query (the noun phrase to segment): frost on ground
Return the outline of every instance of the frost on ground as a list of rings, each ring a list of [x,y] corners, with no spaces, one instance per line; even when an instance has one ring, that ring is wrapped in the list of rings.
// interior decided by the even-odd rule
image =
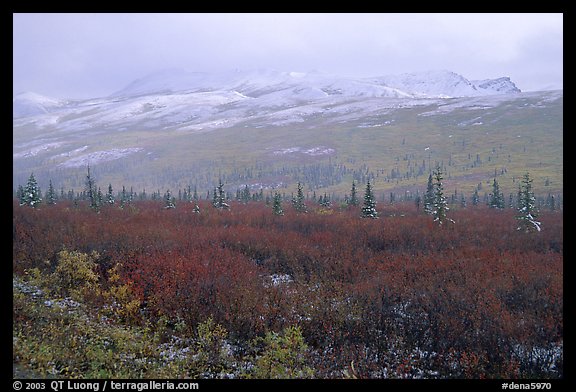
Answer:
[[[290,275],[286,274],[273,274],[267,277],[267,281],[265,281],[264,286],[267,287],[273,286],[275,287],[293,282],[293,278]]]
[[[94,152],[69,159],[58,166],[65,167],[81,167],[85,166],[89,164],[97,164],[103,162],[119,159],[126,156],[143,150],[143,148],[134,147],[132,148],[119,148]]]

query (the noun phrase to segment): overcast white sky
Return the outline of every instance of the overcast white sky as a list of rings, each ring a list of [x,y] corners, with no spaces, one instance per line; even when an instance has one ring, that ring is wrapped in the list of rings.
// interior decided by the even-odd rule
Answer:
[[[521,90],[528,91],[563,88],[563,15],[530,13],[512,14],[368,14],[297,13],[293,14],[13,14],[13,94],[30,91],[58,98],[89,98],[109,95],[136,79],[161,69],[174,68],[196,71],[271,68],[281,71],[316,71],[347,76],[372,76],[444,69],[456,72],[471,80],[509,76]]]

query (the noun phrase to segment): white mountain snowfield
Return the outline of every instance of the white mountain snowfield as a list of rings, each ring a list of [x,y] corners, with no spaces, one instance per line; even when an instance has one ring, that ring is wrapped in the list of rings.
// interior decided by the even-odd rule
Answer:
[[[155,73],[131,83],[123,89],[106,98],[93,100],[64,102],[34,93],[28,92],[17,95],[13,100],[13,118],[29,117],[72,108],[78,109],[124,102],[129,98],[135,99],[142,96],[159,97],[169,95],[171,104],[186,103],[185,97],[212,99],[211,104],[216,104],[217,96],[222,96],[223,100],[230,99],[229,93],[235,94],[239,98],[258,98],[264,106],[284,106],[292,100],[299,101],[321,100],[331,96],[363,97],[416,98],[442,98],[480,96],[485,95],[519,93],[520,91],[510,79],[506,77],[490,80],[470,81],[455,73],[448,71],[434,71],[368,78],[358,78],[342,77],[318,73],[281,72],[270,70],[244,71],[213,73],[188,72],[181,70],[168,70]]]
[[[59,100],[32,93],[22,93],[13,98],[14,160],[43,156],[59,167],[75,167],[118,159],[134,154],[146,152],[146,147],[133,140],[125,145],[102,147],[87,144],[83,137],[109,133],[151,131],[159,132],[200,133],[237,126],[258,128],[283,126],[304,123],[310,119],[321,119],[323,124],[338,123],[388,114],[402,108],[433,106],[433,110],[420,114],[424,116],[443,114],[458,108],[482,110],[523,94],[508,77],[471,81],[451,71],[434,71],[365,78],[342,77],[315,72],[305,73],[262,70],[211,73],[189,72],[181,70],[164,70],[134,81],[124,88],[109,96],[87,100]],[[367,122],[363,127],[375,126]]]

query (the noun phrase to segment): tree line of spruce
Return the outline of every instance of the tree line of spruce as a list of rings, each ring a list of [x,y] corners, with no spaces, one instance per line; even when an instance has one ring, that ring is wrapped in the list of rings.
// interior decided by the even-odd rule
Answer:
[[[456,223],[446,215],[449,209],[443,186],[443,173],[439,164],[429,176],[426,191],[423,197],[424,212],[432,216],[435,222],[442,226],[445,222]],[[519,222],[518,230],[528,231],[541,231],[541,224],[537,219],[538,211],[529,173],[526,173],[519,187],[517,197],[517,218]],[[90,208],[98,212],[103,205],[113,205],[117,202],[110,183],[106,195],[96,185],[88,166],[87,171],[84,194],[89,203]],[[19,186],[17,192],[17,196],[20,206],[38,207],[43,202],[42,193],[32,172],[25,187]],[[367,180],[361,212],[361,218],[379,219],[379,214],[376,208],[377,203],[370,180]],[[212,207],[221,210],[230,210],[230,205],[226,202],[230,198],[224,190],[224,185],[220,179],[218,185],[213,189],[212,198]],[[488,207],[496,209],[504,209],[506,202],[495,177],[492,191],[488,203]],[[308,213],[302,184],[298,182],[296,195],[292,197],[292,207],[299,213]],[[185,192],[184,199],[194,203],[193,213],[201,213],[198,203],[199,197],[195,187],[193,194],[189,186]],[[276,191],[273,196],[272,203],[272,211],[274,215],[283,216],[284,212],[282,205],[282,196]],[[237,191],[237,199],[246,202],[256,199],[263,200],[262,189],[258,196],[251,195],[247,184],[243,191]],[[124,186],[119,196],[120,200],[119,205],[121,209],[134,200],[134,193],[131,188],[129,194]],[[346,205],[356,206],[360,204],[357,193],[356,184],[353,179],[350,196],[345,199]],[[48,190],[45,196],[46,204],[52,205],[59,199],[50,179]],[[164,209],[176,209],[176,199],[168,189],[164,195]],[[330,198],[326,193],[318,199],[318,203],[325,208],[329,208],[331,204]],[[472,198],[473,205],[477,205],[480,200],[476,190]],[[418,209],[422,200],[418,194],[415,201]],[[60,198],[64,198],[64,190],[62,189]],[[155,199],[160,192],[153,194]],[[74,198],[75,205],[79,198]],[[463,199],[462,206],[467,205]],[[552,210],[554,203],[552,197]]]

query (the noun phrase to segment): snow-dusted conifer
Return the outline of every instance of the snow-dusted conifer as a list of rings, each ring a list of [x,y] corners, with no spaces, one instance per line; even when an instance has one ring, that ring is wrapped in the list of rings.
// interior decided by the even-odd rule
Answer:
[[[432,214],[434,217],[434,221],[441,225],[446,221],[455,222],[451,219],[446,217],[446,213],[449,209],[446,198],[443,192],[443,186],[442,182],[443,178],[442,173],[440,166],[437,166],[434,172],[434,197]]]
[[[477,188],[476,190],[475,188],[474,194],[472,196],[472,204],[475,206],[479,205],[480,199]]]
[[[434,201],[435,197],[434,192],[434,187],[432,173],[430,173],[428,180],[427,187],[426,191],[424,195],[424,211],[428,214],[432,214],[434,210]]]
[[[46,195],[46,202],[48,205],[52,205],[56,204],[57,197],[51,179],[49,182],[49,188]]]
[[[27,205],[31,207],[36,207],[40,204],[42,200],[41,196],[41,192],[33,173],[31,173],[24,191],[20,205]]]
[[[90,173],[90,166],[87,166],[87,174],[85,182],[85,187],[86,195],[88,199],[91,209],[98,211],[100,207],[98,201],[98,191],[96,187],[95,182]]]
[[[503,209],[505,208],[505,202],[503,193],[500,191],[500,187],[495,177],[494,179],[493,184],[493,190],[491,196],[490,194],[489,206],[490,208]]]
[[[518,230],[522,230],[526,232],[537,231],[541,231],[541,222],[536,220],[538,211],[537,212],[536,201],[532,188],[532,179],[530,179],[529,173],[526,173],[523,178],[518,195],[518,213],[517,218],[519,221],[519,225]]]
[[[242,201],[245,204],[251,201],[251,197],[249,185],[248,187],[247,183],[242,191],[241,190],[240,198]]]
[[[103,194],[100,187],[98,187],[97,195],[96,197],[96,201],[98,205],[98,207],[102,206],[104,198]]]
[[[21,185],[19,185],[17,189],[16,196],[17,200],[18,198],[19,205],[24,205],[24,187]]]
[[[295,208],[297,212],[302,213],[306,213],[307,211],[307,207],[305,203],[304,202],[304,197],[302,184],[298,181],[297,188],[297,193],[296,197],[293,197],[292,202],[293,207]]]
[[[329,197],[325,192],[323,197],[322,195],[319,200],[319,204],[323,207],[326,208],[330,208],[331,206],[331,202]]]
[[[212,205],[216,208],[218,208],[218,200],[217,191],[218,193],[217,187],[214,187],[212,195]]]
[[[376,209],[376,203],[371,184],[369,180],[368,181],[366,187],[364,198],[364,204],[361,213],[361,217],[365,218],[369,218],[378,219],[378,213]]]
[[[284,214],[281,203],[282,199],[280,194],[276,191],[273,198],[273,205],[272,207],[274,215],[280,216],[284,215]]]
[[[165,204],[164,205],[164,209],[172,209],[176,208],[175,201],[175,197],[172,196],[170,190],[168,189],[164,196],[164,200]]]
[[[352,183],[351,194],[348,204],[354,206],[358,206],[359,204],[358,198],[357,195],[356,185],[354,181]]]
[[[215,191],[213,201],[214,207],[218,209],[224,209],[229,210],[230,208],[229,204],[226,203],[226,197],[225,193],[223,189],[223,184],[221,180],[219,180],[219,182],[218,186]]]
[[[111,184],[109,184],[108,191],[106,197],[106,203],[109,205],[113,205],[115,204],[115,200],[113,192],[113,189]]]
[[[124,185],[123,185],[122,190],[120,197],[120,206],[119,206],[122,210],[125,206],[127,202],[128,203],[129,202],[129,198]],[[158,196],[159,198],[159,195]]]
[[[464,208],[467,206],[466,198],[465,197],[463,193],[461,193],[460,206]]]

